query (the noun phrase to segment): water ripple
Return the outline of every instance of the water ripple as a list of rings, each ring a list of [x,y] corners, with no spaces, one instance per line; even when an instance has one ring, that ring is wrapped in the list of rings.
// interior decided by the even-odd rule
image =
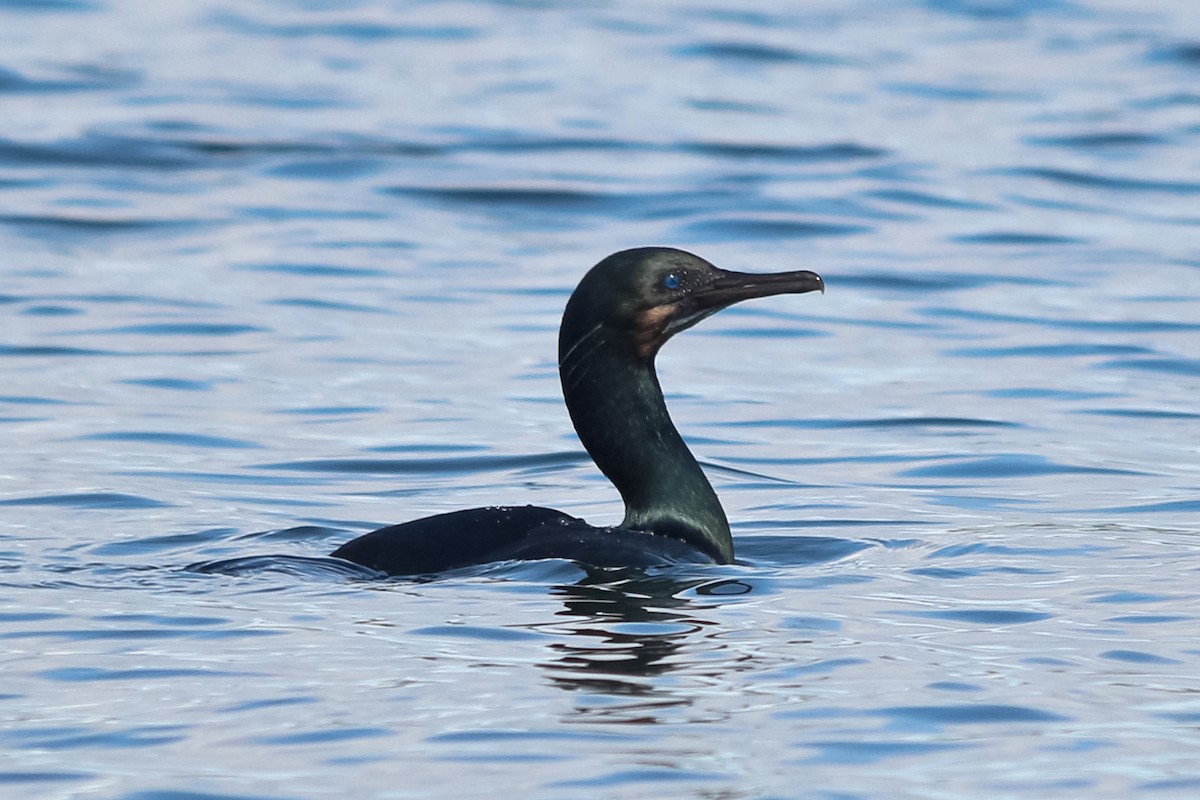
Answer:
[[[908,725],[933,726],[975,724],[1001,724],[1069,721],[1068,717],[1043,710],[1024,706],[982,703],[920,706],[895,706],[881,709],[877,712]]]
[[[804,747],[818,750],[817,754],[800,762],[807,763],[859,765],[880,763],[890,759],[909,758],[921,755],[972,748],[973,744],[955,743],[876,741],[864,739],[853,740],[816,740],[803,742]]]
[[[1084,238],[1053,234],[1047,234],[1036,232],[1008,231],[994,231],[983,233],[952,236],[951,240],[959,243],[997,245],[1055,245],[1076,244],[1086,242]]]
[[[1024,140],[1030,144],[1086,150],[1161,144],[1166,141],[1163,137],[1142,132],[1128,131],[1126,132],[1107,132],[1048,137],[1028,137]]]
[[[87,334],[99,333],[108,334],[129,334],[153,336],[211,336],[216,337],[235,336],[240,334],[266,332],[265,328],[246,324],[212,323],[174,322],[170,323],[150,323],[124,326],[98,331],[86,331]]]
[[[940,318],[959,318],[990,322],[1026,324],[1057,329],[1140,333],[1153,332],[1169,332],[1200,331],[1200,322],[1188,322],[1152,319],[1118,319],[1104,320],[1039,317],[948,307],[932,307],[921,310],[923,315]]]
[[[212,560],[190,564],[184,568],[186,572],[234,577],[260,576],[270,574],[288,576],[306,580],[330,579],[343,582],[348,579],[373,580],[385,577],[384,573],[343,560],[325,557],[310,557],[279,554]]]
[[[95,66],[80,66],[65,70],[65,76],[54,78],[38,78],[28,77],[17,71],[0,67],[0,94],[31,93],[51,93],[124,89],[131,89],[139,83],[141,77],[137,73]],[[4,7],[5,3],[0,3],[0,8]]]
[[[867,192],[867,196],[886,201],[925,208],[934,208],[955,209],[967,211],[976,211],[993,210],[997,207],[991,204],[948,197],[930,192],[907,189],[881,189]]]
[[[234,268],[250,271],[276,273],[302,277],[366,278],[376,278],[387,274],[385,270],[375,268],[349,267],[340,265],[317,263],[259,263],[239,265]]]
[[[747,42],[723,41],[699,43],[676,48],[674,54],[687,58],[700,58],[731,61],[747,64],[777,64],[800,63],[815,65],[824,65],[847,64],[847,60],[833,55]]]
[[[781,214],[769,215],[725,216],[696,221],[680,226],[679,232],[697,241],[754,240],[765,238],[783,239],[848,236],[870,232],[874,229],[868,226],[818,221]]]
[[[736,536],[739,558],[749,562],[794,565],[826,563],[842,560],[873,546],[870,542],[830,537],[811,536],[754,534]],[[790,526],[780,521],[779,528],[784,529]],[[745,526],[734,525],[739,533]]]
[[[1024,20],[1036,16],[1062,16],[1077,17],[1088,14],[1083,8],[1068,0],[1048,0],[1044,2],[1033,0],[924,0],[922,5],[935,12],[950,16],[968,17],[988,22],[1003,20]]]
[[[256,469],[360,474],[423,474],[446,473],[470,474],[479,472],[523,470],[537,468],[570,466],[587,460],[586,454],[574,452],[560,452],[543,454],[427,459],[329,459],[307,460],[256,465]]]
[[[86,509],[143,509],[172,507],[171,503],[164,502],[141,496],[110,492],[82,492],[71,494],[55,494],[10,498],[0,500],[0,506],[50,506]]]
[[[118,681],[135,681],[139,683],[156,680],[168,680],[180,678],[213,678],[233,676],[247,676],[251,673],[211,669],[145,667],[126,669],[110,669],[95,667],[65,667],[41,671],[40,677],[56,682],[83,683]]]
[[[0,0],[0,9],[5,9],[21,13],[49,13],[94,11],[99,9],[100,4],[91,0]]]
[[[1164,665],[1182,663],[1178,660],[1141,651],[1121,649],[1100,652],[1100,657],[1122,662],[1147,665],[1154,664]]]
[[[43,144],[30,144],[0,139],[0,163],[36,166],[69,166],[77,168],[87,166],[103,166],[157,170],[186,168],[198,165],[195,158],[177,145],[160,139],[128,137],[90,132],[76,139]]]
[[[805,163],[815,163],[833,161],[852,161],[881,159],[889,155],[889,151],[852,142],[834,142],[825,144],[805,146],[760,144],[740,142],[695,141],[679,143],[678,149],[700,155],[738,160],[748,159]]]
[[[1061,464],[1042,456],[1016,453],[982,458],[970,458],[943,464],[911,468],[897,473],[899,477],[916,478],[955,478],[964,479],[1005,478],[1068,474],[1125,475],[1146,474],[1137,471]]]
[[[393,731],[387,728],[369,727],[348,728],[343,727],[329,730],[320,730],[256,737],[253,741],[260,744],[269,745],[316,745],[347,741],[366,738],[379,738],[393,735]]]
[[[1133,591],[1120,591],[1116,592],[1109,592],[1092,598],[1089,602],[1093,603],[1116,604],[1139,603],[1154,603],[1165,602],[1175,598],[1170,595],[1154,594],[1150,593]]]
[[[1149,59],[1156,62],[1170,62],[1181,66],[1193,68],[1200,66],[1200,43],[1190,42],[1185,42],[1167,46],[1157,47],[1151,50],[1148,55]]]
[[[1158,502],[1111,507],[1099,509],[1107,513],[1117,514],[1134,513],[1195,513],[1200,512],[1200,500],[1170,500]]]
[[[1115,369],[1126,369],[1193,377],[1200,376],[1200,359],[1174,358],[1145,358],[1141,359],[1114,359],[1097,365],[1102,368]]]
[[[1122,192],[1143,192],[1160,193],[1187,196],[1200,194],[1200,182],[1157,180],[1106,175],[1090,172],[1083,172],[1054,168],[1012,168],[999,173],[1020,177],[1031,177],[1063,185],[1096,188]]]
[[[210,390],[219,382],[214,380],[199,380],[165,377],[160,378],[128,379],[120,382],[130,385],[178,391],[194,391],[201,392]]]
[[[0,357],[30,357],[34,358],[47,357],[93,357],[118,355],[117,351],[59,346],[37,345],[6,345],[0,344]]]
[[[1200,419],[1200,413],[1154,409],[1104,408],[1093,408],[1091,409],[1078,409],[1074,413],[1121,418],[1126,418],[1156,420],[1195,420]]]
[[[961,417],[918,417],[875,418],[863,419],[813,418],[779,418],[735,421],[722,423],[724,427],[758,428],[777,427],[830,430],[847,429],[857,429],[958,428],[968,429],[1001,427],[1010,428],[1024,427],[1022,424],[1010,421]]]
[[[64,771],[0,771],[0,785],[37,784],[61,781],[78,781],[92,779],[96,777],[94,773],[88,773]],[[0,7],[4,7],[7,3],[0,0]]]
[[[252,441],[200,434],[145,431],[118,431],[102,433],[90,434],[78,437],[79,440],[136,442],[167,445],[177,447],[228,448],[243,449],[258,448],[262,445]]]
[[[177,229],[201,225],[200,221],[177,219],[122,218],[74,215],[46,214],[0,214],[0,223],[17,227],[20,233],[41,236],[87,235],[134,233],[148,231],[160,231],[171,228]]]
[[[1037,357],[1058,358],[1071,358],[1108,355],[1150,353],[1145,347],[1131,345],[1084,343],[1073,342],[1053,345],[1029,345],[1002,347],[970,347],[949,349],[944,352],[948,355],[975,358]]]
[[[464,41],[474,39],[482,34],[479,28],[460,25],[443,25],[429,26],[389,24],[356,19],[338,19],[307,22],[273,22],[252,19],[244,15],[226,11],[209,14],[210,22],[244,35],[286,38],[329,37],[364,43],[401,39]]]
[[[65,729],[44,729],[40,731],[25,731],[21,741],[17,746],[22,749],[44,749],[50,751],[73,750],[83,748],[116,748],[120,749],[161,746],[185,740],[187,727],[181,725],[142,725],[123,729],[93,732],[85,728]],[[56,680],[62,679],[55,676],[50,676]]]
[[[554,187],[462,187],[430,188],[422,187],[402,188],[398,187],[387,190],[391,193],[412,195],[416,197],[491,207],[505,205],[540,210],[551,210],[569,213],[587,209],[599,209],[624,205],[622,197],[592,191]]]
[[[1017,624],[1024,624],[1052,619],[1054,615],[1046,613],[999,609],[953,609],[937,611],[919,611],[905,612],[906,616],[922,617],[926,618],[965,622],[987,626],[1005,626]]]

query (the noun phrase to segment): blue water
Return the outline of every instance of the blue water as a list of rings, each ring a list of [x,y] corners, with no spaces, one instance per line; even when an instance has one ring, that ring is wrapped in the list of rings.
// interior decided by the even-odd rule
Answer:
[[[714,798],[1193,798],[1200,787],[1200,23],[1189,3],[1092,1],[445,3],[0,1],[0,795],[24,798]],[[554,336],[564,300],[584,270],[611,251],[644,244],[678,245],[734,270],[816,269],[828,293],[754,301],[719,315],[667,345],[658,363],[675,419],[710,474],[734,524],[738,566],[589,573],[569,563],[505,564],[428,583],[382,581],[320,560],[337,545],[375,526],[472,505],[537,503],[605,524],[620,520],[620,500],[579,448],[558,395]],[[189,563],[272,555],[237,575],[194,574]]]

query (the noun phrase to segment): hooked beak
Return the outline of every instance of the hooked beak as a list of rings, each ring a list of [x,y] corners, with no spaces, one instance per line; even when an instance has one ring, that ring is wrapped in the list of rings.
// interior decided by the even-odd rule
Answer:
[[[671,336],[694,325],[709,316],[740,301],[781,294],[800,294],[815,291],[824,292],[824,282],[817,273],[805,270],[760,274],[718,270],[716,277],[670,303],[654,307],[643,313],[638,337],[639,351],[645,357],[652,357]]]
[[[775,273],[755,274],[720,270],[716,278],[683,299],[682,304],[712,312],[744,300],[787,293],[798,294],[816,291],[824,292],[825,287],[822,278],[814,272],[803,270]]]

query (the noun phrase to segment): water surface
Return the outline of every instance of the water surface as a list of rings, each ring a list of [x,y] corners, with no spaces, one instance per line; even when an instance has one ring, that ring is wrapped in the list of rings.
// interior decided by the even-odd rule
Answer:
[[[3,792],[25,798],[454,798],[486,791],[531,797],[925,798],[1192,797],[1200,788],[1200,647],[1197,643],[1200,486],[1200,26],[1184,3],[1150,2],[719,3],[218,3],[0,2],[0,428],[6,448],[0,475]],[[473,505],[538,503],[606,524],[620,520],[619,498],[582,453],[560,401],[554,358],[558,314],[579,276],[610,251],[647,244],[678,245],[734,270],[816,269],[828,293],[757,301],[725,312],[669,344],[658,361],[669,404],[734,520],[739,565],[654,571],[588,571],[568,563],[505,564],[427,582],[381,581],[319,560],[339,544],[378,525]],[[245,574],[194,574],[189,563],[278,554]]]

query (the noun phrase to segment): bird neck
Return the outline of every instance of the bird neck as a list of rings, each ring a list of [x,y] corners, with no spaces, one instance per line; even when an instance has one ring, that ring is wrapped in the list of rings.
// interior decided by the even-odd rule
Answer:
[[[672,422],[654,368],[653,358],[640,357],[633,346],[598,326],[572,343],[560,356],[560,372],[566,404],[578,436],[598,467],[620,492],[627,511],[621,527],[646,531],[681,539],[726,564],[733,560],[733,544],[728,522],[717,495]]]

